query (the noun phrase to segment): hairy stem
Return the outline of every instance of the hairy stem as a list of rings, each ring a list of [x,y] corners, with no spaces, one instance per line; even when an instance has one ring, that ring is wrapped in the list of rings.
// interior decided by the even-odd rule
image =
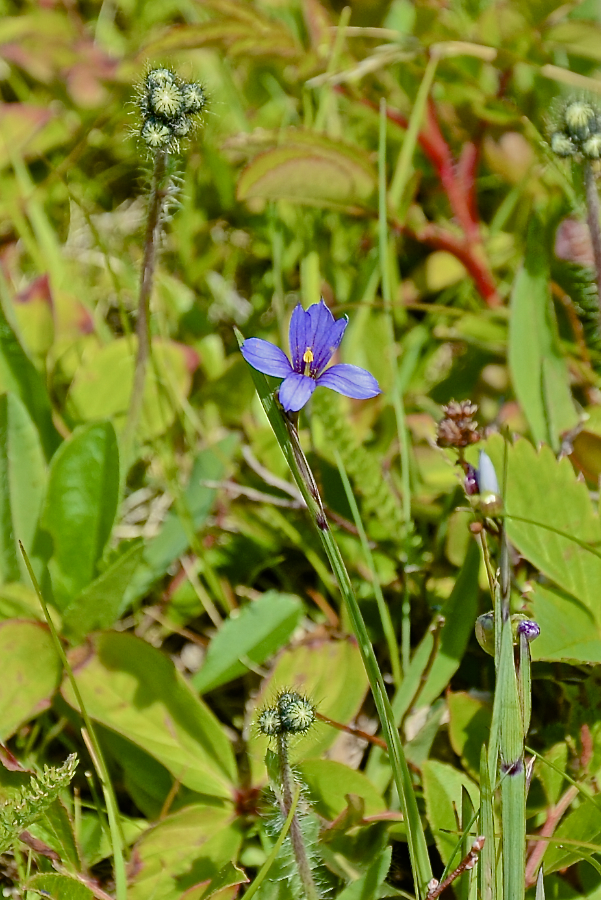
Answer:
[[[165,181],[167,165],[167,152],[163,150],[156,153],[149,200],[144,247],[144,254],[141,272],[136,331],[137,339],[137,350],[133,384],[123,442],[125,450],[126,464],[129,459],[142,408],[147,367],[150,354],[150,301],[153,285],[157,251],[162,221],[162,214],[167,193]]]
[[[304,890],[306,900],[318,900],[319,896],[315,884],[297,813],[295,812],[291,820],[289,832],[294,855],[298,871]],[[283,815],[288,816],[294,799],[293,778],[288,757],[287,734],[281,734],[277,736],[278,748],[278,755],[280,766],[280,778],[282,793]]]
[[[600,312],[601,318],[601,247],[600,212],[599,200],[594,172],[590,161],[584,161],[584,174],[586,195],[587,213],[587,220],[592,242],[594,260]]]

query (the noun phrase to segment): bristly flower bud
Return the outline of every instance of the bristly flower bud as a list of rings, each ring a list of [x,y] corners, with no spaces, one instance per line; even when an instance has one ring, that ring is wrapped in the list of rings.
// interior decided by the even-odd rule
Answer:
[[[601,133],[591,135],[587,140],[585,140],[582,145],[582,154],[589,159],[596,160],[601,159]]]
[[[575,155],[577,151],[577,147],[569,136],[562,131],[555,131],[550,138],[550,144],[552,152],[556,155],[562,158],[566,158]]]
[[[564,110],[563,117],[566,132],[571,137],[580,141],[584,140],[597,131],[598,129],[596,112],[589,102],[581,100],[573,100],[567,104]]]
[[[276,736],[282,733],[282,724],[278,710],[275,708],[265,708],[260,714],[258,721],[258,727],[261,733],[271,737]]]
[[[183,108],[185,113],[192,114],[200,113],[206,104],[206,98],[205,93],[200,84],[192,82],[182,85]]]
[[[160,67],[148,71],[145,77],[144,84],[140,87],[138,105],[143,119],[140,136],[152,154],[156,154],[160,151],[177,152],[179,148],[179,139],[187,137],[194,127],[194,117],[200,113],[206,104],[205,92],[197,82],[185,83],[168,68]]]
[[[292,734],[302,734],[306,733],[315,721],[315,711],[313,705],[307,698],[293,692],[287,692],[278,698],[278,709],[282,725],[282,730],[287,733]]]
[[[177,118],[184,112],[184,108],[182,92],[179,86],[175,83],[167,82],[152,88],[149,92],[149,109],[156,115],[168,120]]]
[[[169,124],[154,116],[150,116],[143,123],[140,134],[143,140],[151,151],[155,151],[169,148],[173,139],[174,133]]]
[[[146,84],[148,91],[155,87],[167,84],[176,84],[177,79],[174,73],[169,68],[159,68],[161,67],[148,71],[146,78]]]

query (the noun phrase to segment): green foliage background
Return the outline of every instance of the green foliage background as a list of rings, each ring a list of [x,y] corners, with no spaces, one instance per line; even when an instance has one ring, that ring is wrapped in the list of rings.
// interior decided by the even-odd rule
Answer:
[[[2,878],[22,896],[105,897],[115,886],[101,789],[81,733],[82,722],[20,552],[22,541],[50,607],[105,756],[120,811],[129,899],[234,898],[265,862],[276,836],[267,788],[266,741],[253,726],[256,712],[286,686],[310,695],[322,716],[371,734],[378,726],[363,664],[333,576],[240,355],[234,329],[286,345],[290,311],[324,297],[332,312],[350,319],[340,358],[373,371],[384,391],[375,401],[356,402],[319,390],[301,417],[301,434],[391,693],[437,877],[462,858],[460,835],[478,801],[481,744],[488,740],[495,669],[473,638],[474,618],[492,605],[453,455],[434,446],[441,405],[454,398],[477,402],[487,450],[502,477],[514,576],[513,604],[538,620],[542,635],[534,645],[532,747],[537,756],[527,807],[529,835],[545,827],[551,843],[531,843],[527,871],[531,887],[544,850],[547,896],[601,898],[601,823],[597,781],[601,767],[601,711],[596,663],[601,662],[601,534],[597,490],[601,466],[600,347],[580,170],[551,156],[546,140],[567,96],[600,94],[601,21],[596,3],[403,0],[356,0],[348,10],[332,0],[164,0],[160,3],[106,2],[100,4],[0,3],[0,648],[4,674],[0,683],[1,797],[9,806],[35,769],[78,751],[82,760],[72,791],[63,792],[28,830],[42,845],[18,842],[1,858]],[[404,830],[385,752],[320,721],[291,751],[307,790],[321,881],[333,897],[369,899],[413,891]],[[132,460],[122,444],[134,372],[136,311],[150,165],[140,140],[136,92],[149,66],[161,64],[203,84],[209,100],[200,126],[177,158],[152,300],[152,355]],[[279,859],[259,893],[266,900],[292,896],[285,859]],[[347,471],[357,510],[346,493],[340,471]],[[477,896],[466,879],[456,896]]]

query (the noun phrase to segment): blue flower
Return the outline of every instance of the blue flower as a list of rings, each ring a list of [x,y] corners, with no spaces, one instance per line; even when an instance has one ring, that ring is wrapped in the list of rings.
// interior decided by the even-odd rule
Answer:
[[[323,299],[305,311],[299,303],[293,311],[290,324],[289,339],[292,363],[280,348],[263,339],[251,338],[244,341],[241,350],[245,360],[255,369],[265,374],[284,379],[279,390],[279,401],[286,412],[298,412],[309,400],[316,386],[321,385],[354,399],[367,399],[377,396],[381,391],[375,378],[363,368],[347,364],[337,364],[325,369],[341,341],[348,322],[346,316],[335,321]]]

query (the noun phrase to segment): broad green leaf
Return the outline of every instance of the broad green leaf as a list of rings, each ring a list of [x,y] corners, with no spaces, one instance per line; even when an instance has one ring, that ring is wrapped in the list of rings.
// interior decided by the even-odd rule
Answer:
[[[231,862],[227,862],[210,881],[208,885],[202,883],[198,886],[188,890],[181,896],[181,900],[208,900],[213,897],[217,900],[233,900],[238,894],[239,885],[248,883],[249,879],[244,872]]]
[[[107,727],[141,747],[160,762],[183,784],[198,792],[217,798],[231,798],[236,771],[232,748],[218,721],[187,684],[168,657],[142,640],[129,634],[109,632],[97,635],[93,642],[94,650],[77,668],[77,682],[89,715]],[[70,684],[65,682],[62,689],[67,703],[78,709]]]
[[[14,394],[0,395],[0,578],[6,582],[24,580],[30,584],[18,543],[20,539],[28,552],[32,551],[35,533],[46,487],[46,465],[38,433],[21,401]]]
[[[586,663],[601,663],[601,625],[590,610],[580,601],[562,591],[537,583],[528,597],[532,616],[542,629],[540,635],[531,645],[532,659],[537,660],[570,660]]]
[[[343,724],[348,724],[357,714],[363,702],[367,689],[367,679],[358,648],[353,640],[318,640],[282,652],[270,677],[265,681],[255,702],[254,720],[262,708],[272,705],[280,690],[291,689],[307,695],[317,706],[317,711]],[[334,743],[338,733],[335,728],[317,720],[309,731],[291,746],[290,756],[293,761],[319,756]],[[253,726],[248,740],[248,750],[254,782],[262,783],[266,777],[264,758],[270,741]]]
[[[81,817],[79,835],[79,844],[82,856],[87,866],[92,866],[104,859],[111,857],[113,852],[110,838],[110,834],[96,812],[84,812]],[[148,827],[148,821],[142,818],[132,819],[125,816],[121,813],[119,819],[121,828],[126,845],[132,845]]]
[[[576,842],[580,841],[587,846],[587,853],[591,850],[591,845],[601,845],[601,811],[594,801],[582,799],[581,805],[569,812],[562,820],[553,835],[554,840],[553,844],[548,846],[543,861],[545,875],[566,868],[583,857]],[[568,839],[570,843],[561,844],[561,837]]]
[[[153,583],[164,575],[168,569],[189,547],[191,528],[183,522],[176,509],[171,509],[157,536],[146,543],[142,563],[136,572],[126,592],[124,606],[143,596],[149,590]],[[202,527],[210,511],[216,496],[216,490],[205,486],[203,482],[222,479],[238,442],[236,435],[230,435],[212,447],[202,450],[195,459],[188,486],[183,494],[182,500],[194,533]]]
[[[117,508],[119,484],[119,459],[116,436],[112,424],[105,422],[82,427],[74,432],[73,437],[62,445],[52,461],[42,525],[53,539],[53,554],[49,566],[52,576],[55,600],[59,609],[65,608],[70,600],[90,584],[96,575],[96,568],[112,528]]]
[[[571,396],[566,363],[558,347],[557,330],[550,293],[548,264],[537,228],[531,227],[523,268],[517,274],[512,294],[509,339],[509,363],[515,392],[525,414],[535,442],[544,442],[558,450],[561,433],[574,428],[578,418]]]
[[[39,433],[40,441],[47,460],[51,457],[61,441],[53,423],[50,401],[43,379],[21,346],[6,317],[0,302],[0,391],[10,392],[16,395],[27,410]],[[3,276],[0,276],[0,296],[3,302],[6,298],[6,287]]]
[[[544,446],[538,451],[525,439],[518,439],[512,446],[497,435],[488,440],[485,447],[495,466],[501,485],[503,480],[505,454],[507,459],[507,486],[501,488],[504,493],[508,537],[523,556],[559,586],[585,604],[595,616],[601,618],[598,601],[601,591],[601,527],[598,514],[594,508],[586,485],[578,479],[568,458],[557,461],[551,449]]]
[[[125,593],[136,570],[141,561],[144,547],[141,542],[128,549],[65,608],[62,615],[64,631],[75,641],[83,639],[87,633],[112,626],[123,611]]]
[[[146,831],[134,847],[132,859],[132,876],[128,892],[128,900],[179,900],[183,891],[217,876],[222,868],[228,863],[235,862],[242,838],[242,826],[232,810],[199,805],[192,805],[166,818]]]
[[[43,816],[28,828],[32,835],[41,840],[57,852],[65,866],[71,871],[76,872],[80,870],[81,864],[72,820],[66,808],[60,800],[56,800],[46,811]]]
[[[337,895],[337,900],[376,900],[376,898],[390,896],[389,892],[385,888],[384,883],[390,868],[392,847],[388,847],[383,852],[370,866],[366,872],[358,879],[350,884]]]
[[[11,675],[0,680],[0,741],[5,742],[19,726],[48,707],[61,679],[62,667],[49,632],[44,624],[26,621],[8,620],[0,624],[0,657],[6,672]]]
[[[480,755],[482,744],[488,742],[492,715],[492,710],[488,704],[464,692],[450,692],[446,695],[449,712],[449,737],[453,749],[461,758],[463,766],[474,779],[478,777],[480,762]]]
[[[337,142],[317,133],[289,130],[281,144],[256,156],[243,171],[238,182],[238,200],[261,198],[267,200],[283,199],[310,205],[342,207],[366,206],[375,190],[376,176],[371,162],[365,151],[360,148]]]
[[[91,889],[79,881],[66,875],[53,873],[45,873],[35,875],[27,881],[26,887],[29,892],[35,892],[35,896],[50,897],[54,900],[94,900],[94,894]]]
[[[90,354],[78,369],[69,392],[68,407],[75,420],[86,422],[101,419],[110,418],[119,432],[124,425],[130,401],[134,372],[136,348],[135,343],[119,337]],[[193,350],[175,342],[166,342],[155,339],[152,346],[152,357],[148,367],[141,418],[141,436],[146,439],[161,435],[174,420],[176,412],[173,396],[186,397],[190,389],[192,372],[196,366],[197,358]]]
[[[332,760],[311,759],[298,763],[295,767],[300,774],[301,780],[308,786],[311,802],[319,814],[332,822],[347,806],[346,794],[352,794],[361,797],[365,803],[365,816],[374,815],[387,809],[385,801],[375,787],[362,772],[354,770],[343,764]]]
[[[302,612],[302,604],[298,597],[273,591],[269,591],[228,618],[211,642],[202,668],[192,679],[193,686],[201,693],[206,692],[235,679],[249,670],[246,660],[255,665],[260,665],[284,645],[290,637],[297,625]]]
[[[467,791],[475,807],[479,806],[480,800],[478,787],[469,777],[452,766],[437,760],[427,760],[422,767],[422,780],[428,820],[440,855],[445,865],[449,864],[457,847],[460,836],[458,831],[456,815],[460,814],[462,807],[462,787]],[[457,866],[461,858],[460,852],[454,857]]]

